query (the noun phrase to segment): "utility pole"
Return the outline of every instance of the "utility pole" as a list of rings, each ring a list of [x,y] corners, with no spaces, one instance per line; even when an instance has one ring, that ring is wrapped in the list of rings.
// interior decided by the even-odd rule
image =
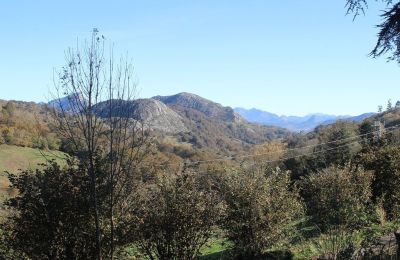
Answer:
[[[379,121],[375,121],[374,124],[374,138],[377,142],[380,139],[381,135],[380,127],[380,123]]]
[[[375,121],[374,123],[375,133],[375,137],[378,141],[379,140],[382,138],[384,131],[384,123],[383,123],[379,121]]]

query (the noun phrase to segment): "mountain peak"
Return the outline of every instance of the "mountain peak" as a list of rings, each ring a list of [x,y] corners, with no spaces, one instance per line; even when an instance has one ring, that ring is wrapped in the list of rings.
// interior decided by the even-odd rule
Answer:
[[[71,112],[71,110],[76,109],[82,108],[86,106],[87,106],[87,101],[83,95],[82,93],[72,93],[67,96],[59,98],[52,100],[47,103],[50,107],[57,109],[61,109],[67,112]]]
[[[144,123],[152,129],[159,130],[168,133],[173,133],[186,132],[187,130],[183,122],[183,118],[178,114],[163,103],[157,100],[151,99],[138,99],[130,101],[120,100],[114,100],[112,115],[115,116],[120,116],[134,119]],[[104,118],[108,118],[110,113],[109,108],[109,101],[105,101],[98,104],[96,104],[94,108],[97,115]]]
[[[198,111],[202,113],[207,117],[219,120],[235,122],[233,121],[243,121],[243,118],[239,115],[230,107],[225,107],[220,104],[191,93],[186,92],[182,92],[174,95],[168,96],[156,96],[152,98],[160,101],[169,106],[180,107],[184,109],[192,109]]]

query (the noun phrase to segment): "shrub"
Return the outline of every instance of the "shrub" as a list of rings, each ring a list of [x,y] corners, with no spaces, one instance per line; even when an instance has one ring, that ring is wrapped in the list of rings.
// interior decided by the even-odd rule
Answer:
[[[351,234],[340,230],[332,230],[325,234],[321,235],[315,242],[314,240],[314,246],[318,255],[324,257],[321,259],[352,259],[353,254],[355,250],[353,242],[353,238]]]
[[[132,236],[136,237],[139,249],[150,259],[195,259],[199,253],[200,248],[204,245],[211,236],[214,228],[221,218],[224,208],[223,202],[219,199],[217,192],[213,190],[212,182],[203,181],[202,176],[197,176],[191,173],[182,173],[175,175],[168,175],[164,174],[156,181],[155,185],[149,185],[146,192],[143,194],[143,198],[136,215],[137,217],[137,222],[132,223],[133,232]]]
[[[11,213],[6,222],[2,225],[3,235],[8,243],[9,251],[19,252],[25,255],[30,259],[79,259],[92,257],[94,248],[93,227],[89,212],[88,181],[81,169],[72,163],[67,169],[62,169],[54,163],[42,170],[24,171],[18,176],[11,175],[10,179],[13,188],[19,189],[19,194],[6,203]]]
[[[372,184],[373,192],[373,196],[376,201],[382,200],[382,204],[389,220],[394,220],[400,218],[400,194],[398,190],[400,186],[400,147],[397,145],[389,145],[377,149],[364,152],[361,156],[361,163],[365,168],[374,172],[375,179]]]
[[[245,172],[245,171],[228,175],[225,179],[223,185],[223,193],[227,206],[227,216],[224,225],[229,237],[234,243],[237,251],[244,257],[259,257],[269,250],[283,247],[294,239],[297,233],[296,224],[303,215],[303,207],[296,189],[290,186],[289,173],[281,171],[278,169],[266,174],[262,171]]]
[[[300,184],[302,194],[305,200],[307,207],[307,213],[312,219],[315,224],[324,232],[332,228],[343,227],[350,230],[354,230],[364,224],[367,220],[367,215],[373,210],[370,206],[372,193],[371,188],[373,177],[372,173],[361,170],[352,171],[348,168],[344,168],[330,167],[319,172],[312,174],[307,177],[302,179]]]

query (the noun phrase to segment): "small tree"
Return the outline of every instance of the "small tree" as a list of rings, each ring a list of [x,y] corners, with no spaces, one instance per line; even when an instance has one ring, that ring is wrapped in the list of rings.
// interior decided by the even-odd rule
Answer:
[[[307,207],[307,214],[312,217],[313,222],[324,232],[333,229],[343,228],[347,230],[354,230],[362,225],[370,212],[372,193],[371,186],[373,178],[373,174],[362,170],[353,171],[348,168],[344,168],[330,167],[319,172],[312,174],[307,177],[302,179],[301,184],[301,192],[306,203]]]
[[[398,100],[395,105],[396,110],[398,108],[400,108],[400,100]]]
[[[369,119],[367,119],[362,122],[359,127],[359,133],[361,136],[361,144],[363,149],[367,149],[372,145],[376,144],[377,142],[376,125],[375,127],[374,122]]]
[[[97,255],[96,259],[101,259],[104,252],[113,260],[115,249],[115,245],[119,243],[116,234],[120,233],[118,224],[114,220],[121,220],[125,215],[122,210],[128,202],[134,192],[135,182],[134,175],[137,171],[150,146],[148,131],[143,123],[135,120],[134,106],[130,105],[135,96],[135,80],[133,76],[133,67],[129,60],[122,57],[116,65],[112,50],[106,55],[105,50],[105,38],[99,35],[97,29],[94,29],[89,43],[85,43],[84,47],[70,48],[66,53],[66,65],[62,69],[55,80],[56,98],[52,103],[54,110],[54,117],[58,133],[63,139],[62,147],[68,148],[67,152],[79,159],[82,165],[86,167],[90,182],[90,188],[89,192],[91,200],[89,207],[92,213],[95,226]],[[108,198],[108,208],[100,211],[98,179],[106,179],[108,183],[108,190],[104,191]],[[96,172],[96,160],[98,156],[102,157],[102,161],[107,165],[109,171],[101,172]]]
[[[385,110],[390,111],[394,108],[393,107],[392,102],[390,98],[387,103],[387,109]]]
[[[297,234],[296,224],[303,215],[303,208],[297,191],[294,187],[290,187],[289,172],[283,172],[278,169],[267,174],[262,171],[232,173],[225,178],[222,189],[223,195],[227,204],[227,215],[223,225],[227,232],[229,237],[234,243],[238,253],[244,257],[256,257],[260,256],[273,247],[280,247],[284,246],[292,240]]]
[[[175,175],[169,175],[163,174],[157,179],[155,184],[147,187],[141,205],[135,214],[138,219],[131,224],[132,231],[131,235],[137,239],[137,244],[142,252],[150,259],[159,259],[163,260],[176,259],[195,259],[199,254],[199,250],[207,241],[211,236],[215,227],[220,220],[224,209],[224,205],[216,192],[213,188],[213,182],[207,181],[201,176],[191,173],[186,172]]]
[[[389,219],[394,220],[400,217],[400,194],[398,191],[400,184],[400,148],[395,144],[393,145],[386,145],[382,147],[374,147],[371,149],[363,152],[360,156],[360,162],[365,169],[373,171],[375,177],[372,184],[374,199],[377,200],[382,200],[383,207],[386,212]]]
[[[311,166],[311,170],[315,170],[314,171],[326,168],[332,165],[338,165],[343,166],[347,164],[351,159],[355,153],[355,149],[357,144],[348,144],[353,142],[352,138],[356,136],[356,125],[352,123],[346,122],[337,122],[337,123],[321,129],[319,133],[319,141],[321,145],[315,147],[313,151],[317,153],[315,157],[316,158],[312,158],[308,161]]]
[[[32,259],[91,259],[97,256],[94,235],[95,228],[90,211],[90,182],[85,168],[70,160],[67,168],[61,168],[55,162],[42,170],[30,171],[25,171],[18,175],[10,175],[11,186],[20,192],[17,196],[8,200],[7,204],[10,214],[8,219],[2,226],[8,247],[15,252],[19,252]]]

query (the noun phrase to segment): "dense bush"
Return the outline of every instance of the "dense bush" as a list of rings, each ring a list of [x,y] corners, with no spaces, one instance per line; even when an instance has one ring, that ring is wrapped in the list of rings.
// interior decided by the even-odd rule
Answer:
[[[19,190],[19,194],[6,203],[11,213],[8,219],[2,226],[5,233],[8,248],[25,255],[31,259],[61,259],[92,258],[94,246],[93,227],[89,212],[88,181],[81,169],[73,164],[64,170],[54,163],[43,170],[25,171],[18,176],[9,176],[13,187]]]
[[[139,249],[150,259],[196,259],[200,249],[212,235],[215,227],[221,219],[224,209],[224,205],[217,193],[213,188],[212,182],[202,179],[202,176],[189,173],[181,173],[176,175],[168,175],[164,174],[158,178],[154,185],[149,185],[144,192],[139,208],[136,214],[137,220],[131,224],[132,231],[131,235],[136,238]]]
[[[283,247],[297,235],[296,224],[303,216],[303,206],[301,202],[297,191],[294,187],[290,187],[289,173],[278,170],[267,173],[261,171],[241,172],[229,174],[224,180],[222,191],[227,205],[227,215],[223,225],[228,233],[228,237],[234,242],[237,252],[244,257],[256,257],[262,255],[267,251],[273,248]]]
[[[375,177],[372,186],[374,198],[377,201],[381,201],[388,218],[391,220],[399,219],[400,215],[400,195],[399,191],[400,183],[400,147],[397,145],[386,145],[382,147],[373,147],[368,150],[365,150],[360,156],[360,163],[367,169],[373,171]]]
[[[373,178],[372,173],[361,170],[357,170],[353,171],[347,167],[343,168],[331,167],[312,174],[301,180],[301,192],[305,200],[307,207],[307,214],[312,217],[312,221],[324,232],[332,228],[337,228],[342,227],[349,230],[353,230],[360,227],[368,221],[367,217],[371,214],[371,201],[372,193],[371,186]]]

